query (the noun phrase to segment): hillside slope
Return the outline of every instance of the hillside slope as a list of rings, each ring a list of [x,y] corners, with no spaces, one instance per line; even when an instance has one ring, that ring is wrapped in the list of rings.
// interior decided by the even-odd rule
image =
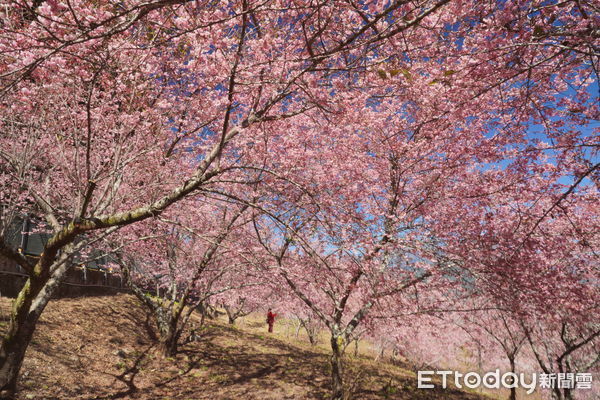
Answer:
[[[182,346],[180,353],[174,359],[160,360],[154,354],[151,321],[145,311],[131,295],[62,299],[51,302],[43,315],[22,369],[19,399],[146,399],[150,400],[229,399],[328,399],[328,358],[323,348],[312,348],[287,339],[280,326],[273,335],[262,333],[265,326],[258,320],[246,322],[242,328],[233,327],[222,321],[209,321],[208,327],[202,331],[201,340]],[[395,366],[376,364],[366,358],[348,361],[348,381],[354,384],[355,399],[482,399],[478,396],[454,390],[436,391],[415,390],[416,380],[414,374]],[[0,318],[7,317],[10,300],[3,297],[0,301]],[[0,331],[6,329],[7,320],[0,320]]]

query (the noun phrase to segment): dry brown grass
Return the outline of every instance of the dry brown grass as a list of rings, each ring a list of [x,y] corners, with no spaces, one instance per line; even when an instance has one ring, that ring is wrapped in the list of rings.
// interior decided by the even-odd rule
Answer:
[[[284,399],[328,399],[328,359],[325,338],[321,338],[319,346],[311,347],[301,336],[297,338],[288,323],[277,321],[274,334],[268,334],[262,316],[247,317],[239,326],[230,326],[223,320],[209,321],[200,341],[184,345],[177,356],[171,359],[160,359],[155,355],[151,321],[145,311],[131,295],[53,300],[44,312],[23,366],[18,399],[146,399],[150,400],[231,399],[279,400]],[[417,390],[415,375],[402,367],[374,362],[364,354],[356,359],[347,359],[347,382],[354,386],[354,399],[482,399],[474,394],[451,390],[441,392]],[[3,298],[0,302],[0,331],[5,330],[10,300]]]

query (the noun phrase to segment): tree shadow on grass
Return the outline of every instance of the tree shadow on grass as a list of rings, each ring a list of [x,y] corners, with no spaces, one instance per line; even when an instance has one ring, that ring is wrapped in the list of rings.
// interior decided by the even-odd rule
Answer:
[[[25,363],[19,387],[26,389],[27,398],[58,398],[64,396],[71,398],[91,393],[106,392],[113,385],[98,384],[98,377],[111,377],[123,383],[127,389],[120,397],[125,397],[136,390],[134,380],[145,354],[154,346],[145,329],[143,309],[133,306],[131,299],[111,299],[98,297],[91,301],[65,299],[58,300],[56,305],[51,303],[32,340],[29,352],[36,354],[36,363]],[[120,373],[120,364],[129,364],[133,359],[133,365]],[[116,358],[117,364],[110,364]],[[69,329],[63,327],[68,323]],[[146,325],[149,318],[146,314]]]
[[[171,399],[175,400],[276,399],[324,399],[329,396],[330,378],[329,355],[321,349],[308,349],[295,346],[276,336],[253,332],[212,321],[200,331],[200,340],[183,345],[175,357],[166,359],[156,358],[151,316],[131,298],[96,299],[80,304],[62,301],[49,325],[45,326],[36,346],[36,360],[27,369],[36,368],[36,373],[27,381],[32,385],[22,394],[35,395],[41,398],[91,400],[126,399],[133,398],[142,400]],[[448,400],[481,399],[475,395],[454,390],[416,390],[416,377],[410,373],[386,364],[376,364],[368,360],[350,358],[346,360],[346,383],[353,387],[354,400],[412,399],[423,400],[444,399]],[[63,327],[68,320],[69,330]],[[66,312],[62,305],[69,306]]]
[[[107,375],[111,375],[118,381],[122,382],[126,387],[126,389],[120,392],[109,395],[105,397],[101,398],[96,397],[96,399],[115,399],[124,398],[133,394],[138,391],[138,389],[134,381],[136,377],[140,371],[140,368],[147,355],[152,349],[155,345],[152,345],[143,352],[136,357],[133,363],[133,365],[125,369],[121,374],[117,375],[106,373]]]
[[[280,386],[288,385],[301,387],[304,391],[303,397],[292,397],[319,399],[328,398],[330,391],[330,372],[329,355],[296,347],[276,337],[239,331],[226,326],[214,326],[201,347],[186,350],[198,354],[209,371],[221,377],[217,385],[222,389],[230,388],[229,393],[250,393],[258,388],[270,390],[275,382]],[[436,389],[426,390],[416,388],[416,378],[402,369],[392,368],[384,368],[367,360],[347,358],[345,362],[346,367],[345,380],[353,395],[352,399],[407,399],[423,400],[444,399],[482,399],[478,395],[464,392],[452,388],[442,389],[436,384]],[[238,337],[243,335],[244,345],[226,346],[229,337]],[[246,343],[264,346],[265,352],[247,345]]]
[[[202,361],[202,365],[211,373],[211,377],[218,377],[218,386],[222,389],[229,389],[240,394],[249,392],[250,387],[257,387],[267,389],[275,382],[281,385],[301,386],[308,392],[306,397],[313,398],[324,398],[328,392],[328,361],[325,355],[303,350],[290,345],[276,338],[245,332],[238,331],[234,328],[218,326],[213,326],[203,337],[203,341],[196,346],[186,348],[185,354],[197,354]],[[244,344],[240,345],[229,346],[219,343],[239,337],[243,334]],[[265,347],[264,353],[260,348],[252,347],[258,345]]]

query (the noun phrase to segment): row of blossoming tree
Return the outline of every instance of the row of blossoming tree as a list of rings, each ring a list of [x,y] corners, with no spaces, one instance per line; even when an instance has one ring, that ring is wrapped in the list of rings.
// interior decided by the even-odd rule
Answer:
[[[261,297],[280,296],[323,326],[331,336],[332,399],[344,397],[342,354],[347,344],[361,335],[374,336],[393,325],[390,337],[418,342],[403,330],[408,324],[444,318],[482,340],[490,312],[501,312],[512,347],[490,333],[485,340],[502,345],[510,361],[526,342],[544,371],[574,371],[576,363],[592,369],[598,360],[571,361],[579,351],[598,344],[598,147],[598,6],[591,0],[485,2],[473,0],[327,1],[240,0],[225,3],[199,0],[134,0],[101,2],[89,0],[2,0],[0,30],[0,253],[24,269],[29,277],[13,305],[0,349],[0,392],[13,397],[22,362],[39,318],[68,269],[98,248],[110,251],[135,293],[155,314],[163,353],[174,353],[192,308],[212,298],[232,306],[242,298],[259,305]],[[8,231],[25,216],[51,236],[38,258],[26,257],[5,238]],[[161,296],[150,296],[147,282],[159,282]],[[562,325],[564,333],[557,341],[544,335]],[[558,390],[554,396],[570,398],[573,392]],[[420,343],[404,343],[405,348],[418,348]],[[558,356],[539,350],[550,346]]]

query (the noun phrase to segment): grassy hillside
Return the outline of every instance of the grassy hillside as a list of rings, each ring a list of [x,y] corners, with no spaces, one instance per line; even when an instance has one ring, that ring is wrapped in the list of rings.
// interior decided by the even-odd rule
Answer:
[[[261,399],[326,399],[328,395],[328,360],[325,346],[312,347],[296,339],[290,329],[281,323],[277,324],[274,334],[267,334],[262,317],[248,318],[239,327],[232,327],[223,320],[210,321],[206,329],[202,330],[201,340],[182,346],[180,353],[173,359],[162,360],[155,356],[152,335],[152,323],[145,311],[131,295],[64,299],[51,302],[42,317],[23,366],[19,399],[144,399],[152,400],[181,399]],[[483,399],[476,395],[455,390],[435,391],[416,390],[416,376],[408,370],[387,364],[375,363],[366,357],[348,360],[347,381],[354,386],[354,399]],[[2,297],[0,301],[0,317],[5,318],[11,301]],[[0,320],[0,331],[6,329],[7,320]]]

